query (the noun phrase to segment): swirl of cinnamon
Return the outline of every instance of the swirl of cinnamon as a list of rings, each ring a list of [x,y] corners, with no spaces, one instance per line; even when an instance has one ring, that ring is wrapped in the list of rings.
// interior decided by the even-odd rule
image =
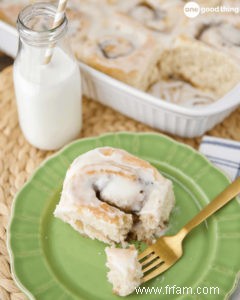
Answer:
[[[106,58],[113,59],[125,56],[127,56],[134,51],[134,46],[132,42],[125,38],[117,36],[113,37],[109,36],[105,36],[99,41],[98,45],[101,50],[103,54]]]
[[[129,13],[132,17],[145,24],[148,24],[152,29],[152,21],[157,21],[162,20],[166,17],[167,13],[166,10],[164,10],[159,7],[155,7],[151,4],[146,1],[139,2],[136,6],[131,9],[130,9]]]

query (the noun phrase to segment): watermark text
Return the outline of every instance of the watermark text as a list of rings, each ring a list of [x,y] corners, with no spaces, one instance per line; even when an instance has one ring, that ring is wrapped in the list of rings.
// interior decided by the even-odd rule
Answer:
[[[170,295],[219,295],[220,291],[219,287],[197,287],[194,289],[191,287],[182,287],[175,285],[169,286],[171,285],[165,285],[167,286],[155,287],[139,287],[135,289],[136,293],[139,294],[145,294]]]

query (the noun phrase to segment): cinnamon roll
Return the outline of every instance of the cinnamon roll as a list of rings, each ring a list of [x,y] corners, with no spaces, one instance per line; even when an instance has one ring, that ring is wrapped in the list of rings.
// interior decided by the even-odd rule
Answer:
[[[175,78],[176,79],[181,79],[206,92],[210,92],[219,97],[224,95],[240,81],[240,68],[230,57],[205,45],[201,42],[184,37],[179,37],[171,49],[164,51],[160,60],[160,71],[162,78],[167,79]]]
[[[167,80],[161,80],[154,84],[148,91],[152,95],[156,97],[164,100],[168,102],[187,107],[198,107],[208,105],[216,101],[217,100],[217,96],[210,92],[207,92],[195,87],[189,83],[182,80],[178,80],[171,79]]]
[[[165,227],[165,223],[168,219],[174,204],[174,195],[171,181],[165,178],[153,167],[149,163],[134,156],[123,150],[107,147],[92,150],[76,158],[67,172],[64,182],[60,201],[55,210],[54,215],[59,218],[68,223],[80,233],[93,239],[97,239],[110,244],[115,243],[124,243],[127,239],[132,238],[139,240],[151,241],[157,233]]]
[[[199,40],[216,49],[224,52],[237,61],[240,61],[240,25],[239,16],[225,16],[210,18],[206,18],[202,23],[198,24],[196,32],[194,37]]]
[[[146,90],[152,83],[156,81],[159,75],[157,65],[160,54],[160,45],[150,32],[140,24],[123,15],[115,13],[107,13],[96,18],[92,13],[82,12],[75,12],[74,18],[70,18],[71,23],[75,17],[76,22],[81,22],[82,19],[87,21],[82,31],[77,31],[71,38],[71,45],[77,58],[81,61],[96,69],[101,71],[115,78],[139,89]]]
[[[133,244],[130,247],[126,249],[105,247],[105,252],[107,257],[107,261],[106,265],[109,269],[107,276],[109,281],[113,286],[113,293],[122,296],[126,296],[134,292],[137,287],[141,284],[141,279],[143,276],[141,265],[138,260],[138,252]]]
[[[127,14],[132,18],[133,18],[141,23],[146,27],[156,33],[166,34],[170,34],[177,30],[178,26],[184,18],[184,15],[182,14],[183,4],[178,0],[169,1],[159,0],[134,0],[130,1],[126,0],[121,0],[117,5],[117,10],[118,10]]]

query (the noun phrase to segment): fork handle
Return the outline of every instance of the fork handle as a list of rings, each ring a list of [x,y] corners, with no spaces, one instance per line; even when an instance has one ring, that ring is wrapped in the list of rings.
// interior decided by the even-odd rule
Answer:
[[[225,205],[236,196],[240,193],[240,177],[239,177],[231,184],[213,200],[191,220],[180,230],[182,232],[183,236],[187,235],[190,231],[201,223]]]

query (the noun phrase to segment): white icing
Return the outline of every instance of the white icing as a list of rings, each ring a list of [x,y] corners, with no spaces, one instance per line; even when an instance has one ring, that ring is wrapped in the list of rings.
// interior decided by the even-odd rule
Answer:
[[[143,193],[140,193],[142,188],[141,184],[138,183],[140,182],[133,182],[125,179],[125,178],[113,176],[106,186],[103,189],[101,193],[101,197],[109,202],[114,204],[118,206],[119,207],[127,207],[131,208],[132,211],[139,211],[141,208],[144,197]]]
[[[197,107],[211,104],[212,103],[217,100],[217,96],[212,93],[208,92],[198,89],[190,84],[190,83],[179,80],[171,80],[167,81],[161,80],[151,86],[148,92],[152,95],[156,97],[160,98],[172,103],[188,107]]]
[[[91,203],[95,205],[99,205],[99,201],[96,197],[94,189],[94,185],[99,190],[102,199],[112,203],[119,207],[124,209],[127,207],[134,211],[139,211],[142,207],[144,201],[147,201],[147,196],[151,190],[158,189],[158,187],[155,182],[156,180],[153,173],[153,169],[150,167],[143,170],[134,164],[130,165],[122,161],[122,153],[115,150],[111,156],[104,156],[97,148],[77,158],[73,163],[67,173],[64,188],[64,192],[68,199],[71,199],[73,203],[77,203],[81,200],[81,203]],[[95,171],[96,173],[89,175],[84,174],[88,171]],[[124,175],[119,177],[118,172],[122,173]],[[158,176],[162,179],[160,175]]]

